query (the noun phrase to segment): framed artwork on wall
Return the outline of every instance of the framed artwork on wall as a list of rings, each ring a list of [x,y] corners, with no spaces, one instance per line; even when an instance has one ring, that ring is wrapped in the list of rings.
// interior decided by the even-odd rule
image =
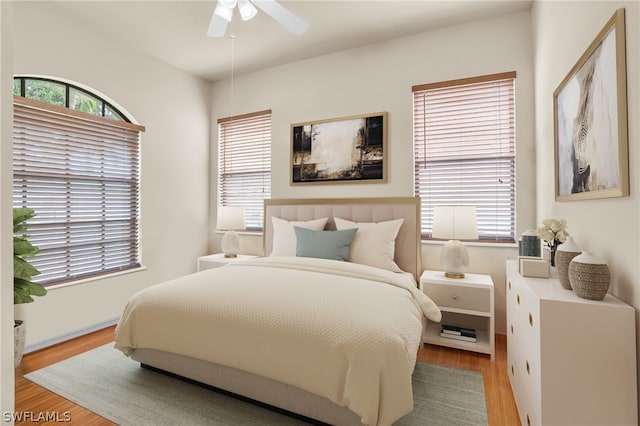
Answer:
[[[362,182],[373,183],[386,181],[387,133],[387,112],[380,112],[368,114],[293,124],[291,128],[291,181],[292,185],[316,183],[355,183]]]
[[[629,196],[626,74],[625,33],[625,9],[618,9],[553,93],[554,105],[555,179],[555,200],[562,201]]]

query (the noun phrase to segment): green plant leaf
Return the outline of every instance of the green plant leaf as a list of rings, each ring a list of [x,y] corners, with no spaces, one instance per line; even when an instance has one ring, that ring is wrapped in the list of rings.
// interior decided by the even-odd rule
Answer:
[[[20,257],[14,256],[14,277],[20,278],[28,280],[33,276],[40,274],[40,272],[32,265]]]
[[[14,263],[14,304],[29,303],[34,301],[33,296],[43,296],[47,294],[47,290],[40,284],[31,281],[31,277],[40,274],[40,271],[23,258],[23,256],[33,256],[39,252],[39,248],[31,244],[28,240],[28,235],[14,235],[13,239]],[[25,208],[18,208],[13,210],[13,226],[14,234],[19,233],[24,233],[27,229],[23,222],[35,216],[35,212],[31,209]]]
[[[31,296],[29,288],[26,284],[22,283],[16,283],[14,279],[14,304],[18,304],[27,303],[33,302],[34,300]]]
[[[31,218],[35,216],[35,213],[33,209],[25,208],[14,208],[13,211],[13,219],[14,233],[23,232],[26,228],[22,223]]]
[[[29,290],[31,295],[38,296],[43,296],[47,294],[47,290],[41,285],[32,281],[27,281],[26,284]]]
[[[39,249],[31,244],[26,238],[27,237],[22,237],[14,236],[13,243],[14,255],[19,256],[32,256],[38,253]]]
[[[47,294],[47,290],[41,285],[32,281],[19,278],[14,278],[14,289],[16,288],[20,289],[20,293],[24,296],[43,296]]]

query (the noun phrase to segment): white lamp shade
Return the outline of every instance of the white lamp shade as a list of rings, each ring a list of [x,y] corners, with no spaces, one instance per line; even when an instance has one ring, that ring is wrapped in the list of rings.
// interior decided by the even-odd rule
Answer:
[[[217,224],[216,228],[220,230],[234,230],[245,229],[244,207],[234,206],[218,206],[217,217]]]
[[[438,205],[434,207],[434,214],[432,238],[459,240],[471,240],[478,239],[476,215],[476,207],[472,205]]]

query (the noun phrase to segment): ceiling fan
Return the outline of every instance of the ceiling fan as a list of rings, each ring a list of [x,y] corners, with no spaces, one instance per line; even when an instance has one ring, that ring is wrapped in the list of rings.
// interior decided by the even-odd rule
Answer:
[[[233,11],[236,5],[243,20],[247,21],[254,17],[257,13],[256,6],[266,13],[292,33],[298,35],[307,31],[310,25],[281,5],[275,0],[218,0],[216,7],[208,28],[207,35],[211,37],[224,37],[228,25],[231,21],[233,16]]]

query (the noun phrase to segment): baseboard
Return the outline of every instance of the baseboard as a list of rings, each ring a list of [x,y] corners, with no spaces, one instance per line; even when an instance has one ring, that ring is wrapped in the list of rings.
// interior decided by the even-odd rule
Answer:
[[[67,333],[48,339],[25,346],[24,354],[26,354],[78,337],[115,325],[119,321],[120,317],[116,317],[111,319],[107,320]]]

